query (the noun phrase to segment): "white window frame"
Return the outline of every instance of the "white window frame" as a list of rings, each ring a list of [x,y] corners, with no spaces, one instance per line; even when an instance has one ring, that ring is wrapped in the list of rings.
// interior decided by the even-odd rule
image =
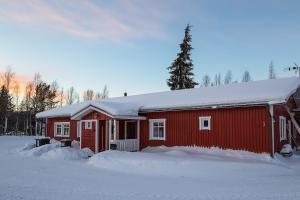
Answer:
[[[82,128],[82,124],[81,121],[77,121],[77,136],[78,138],[81,137]]]
[[[70,122],[55,122],[54,125],[54,136],[57,137],[70,137],[70,132],[71,128],[70,126]],[[60,125],[61,127],[61,134],[57,134],[57,126]],[[69,127],[68,134],[65,134],[65,126],[68,126]]]
[[[211,116],[200,116],[199,119],[199,130],[211,130]],[[208,121],[208,125],[206,128],[204,125],[204,121],[206,120]]]
[[[149,122],[149,139],[152,140],[166,140],[166,119],[150,119]],[[163,137],[154,137],[153,133],[154,134],[153,130],[154,126],[153,127],[154,123],[163,123]]]
[[[92,129],[92,121],[91,120],[87,120],[86,122],[85,120],[85,129]]]
[[[280,116],[279,119],[279,127],[280,141],[285,140],[287,139],[286,128],[286,117],[282,116]]]
[[[62,124],[58,122],[55,122],[54,125],[54,136],[57,137],[62,137],[63,133],[62,135],[63,127],[62,129]],[[59,124],[60,128],[60,133],[58,136],[58,133],[57,128]]]

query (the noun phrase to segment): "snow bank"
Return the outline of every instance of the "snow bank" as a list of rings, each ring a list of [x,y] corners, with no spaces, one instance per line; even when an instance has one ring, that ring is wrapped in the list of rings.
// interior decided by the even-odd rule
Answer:
[[[262,153],[260,154],[247,151],[239,150],[226,149],[222,149],[218,147],[214,147],[206,148],[208,147],[188,146],[177,146],[171,147],[161,146],[159,147],[148,147],[142,150],[143,152],[154,153],[161,153],[167,155],[185,156],[186,155],[195,156],[199,156],[203,158],[207,156],[209,156],[212,158],[217,159],[221,159],[232,160],[239,161],[237,160],[245,161],[249,160],[250,161],[260,161],[265,162],[274,161],[268,153]]]
[[[45,154],[40,155],[40,158],[50,160],[50,159],[71,160],[77,160],[86,159],[91,156],[93,155],[93,153],[90,149],[86,148],[82,149],[82,150],[66,147],[62,148],[56,148],[47,152],[43,153]]]
[[[116,171],[124,173],[129,173],[156,176],[166,176],[193,177],[202,176],[209,173],[216,176],[224,170],[219,168],[221,163],[215,163],[218,162],[222,162],[222,168],[231,167],[232,163],[236,163],[240,162],[240,166],[246,163],[262,163],[264,164],[274,162],[272,158],[267,154],[257,154],[245,151],[224,150],[217,148],[186,147],[172,147],[170,148],[162,146],[163,147],[153,147],[144,149],[142,152],[131,152],[109,151],[102,152],[95,155],[89,159],[88,164],[98,168]]]
[[[43,159],[52,160],[56,159],[63,160],[78,160],[85,159],[93,155],[93,153],[90,149],[86,148],[81,150],[79,147],[79,143],[77,141],[73,141],[72,143],[72,147],[60,147],[60,142],[55,140],[51,140],[49,144],[38,147],[35,147],[35,145],[31,143],[26,144],[20,152],[21,154],[25,156],[38,157]]]
[[[168,200],[258,200],[283,200],[300,199],[299,183],[300,177],[300,152],[295,152],[292,157],[283,157],[279,154],[275,155],[275,160],[280,159],[281,165],[271,162],[255,162],[256,159],[260,160],[261,155],[246,156],[254,162],[248,162],[244,153],[243,158],[236,161],[227,161],[231,156],[216,156],[226,152],[217,153],[218,149],[210,150],[217,155],[208,155],[204,153],[191,153],[197,149],[192,148],[188,151],[184,151],[184,148],[175,148],[165,149],[164,147],[147,149],[143,152],[128,153],[124,152],[103,152],[107,157],[102,163],[107,168],[101,169],[99,161],[99,167],[93,167],[82,161],[56,161],[41,159],[35,159],[38,157],[25,157],[20,155],[20,148],[26,143],[32,143],[36,137],[0,136],[0,200],[52,200],[56,199],[73,200],[93,200],[97,199],[106,200],[155,200],[159,199]],[[106,170],[111,167],[120,171],[121,168],[129,173],[119,173],[113,170]],[[169,176],[156,176],[164,171]],[[140,161],[139,155],[149,157]],[[111,161],[119,166],[110,166]],[[142,175],[134,174],[138,169]],[[115,155],[115,157],[108,157],[108,153]],[[124,156],[124,161],[116,162]],[[96,154],[91,160],[96,158],[100,154]],[[193,171],[188,174],[189,169]],[[124,162],[129,164],[124,166]],[[146,171],[148,166],[149,172]]]

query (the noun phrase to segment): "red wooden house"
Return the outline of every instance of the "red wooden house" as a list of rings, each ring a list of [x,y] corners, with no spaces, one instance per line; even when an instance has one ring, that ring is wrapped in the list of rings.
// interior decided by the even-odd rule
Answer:
[[[290,143],[294,145],[299,141],[299,134],[300,128],[297,121],[300,104],[299,98],[300,94],[300,78],[293,77],[244,83],[235,83],[229,85],[180,90],[121,97],[84,102],[38,113],[36,117],[46,121],[46,131],[45,135],[58,140],[67,138],[80,141],[81,148],[87,147],[96,152],[107,150],[111,148],[128,151],[136,151],[146,147],[163,145],[168,146],[203,146],[208,147],[215,146],[228,149],[246,150],[254,152],[266,152],[273,154],[281,150],[283,144]]]

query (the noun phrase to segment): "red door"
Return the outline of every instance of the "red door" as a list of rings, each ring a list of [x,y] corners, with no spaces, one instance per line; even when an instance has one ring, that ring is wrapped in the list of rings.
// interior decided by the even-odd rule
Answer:
[[[81,148],[88,148],[95,152],[95,143],[96,125],[96,121],[86,120],[88,121],[83,121],[82,123],[81,142]]]

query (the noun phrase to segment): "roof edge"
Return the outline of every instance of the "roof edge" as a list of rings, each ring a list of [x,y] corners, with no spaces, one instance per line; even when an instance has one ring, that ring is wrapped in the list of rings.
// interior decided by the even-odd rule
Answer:
[[[140,109],[140,111],[138,112],[145,113],[154,112],[173,111],[189,110],[204,109],[213,109],[224,108],[243,107],[258,106],[269,105],[269,102],[271,101],[265,101],[261,102],[244,103],[240,104],[215,104],[199,106],[182,106],[166,108],[158,108],[144,109]],[[282,103],[285,103],[281,101],[280,103],[279,101],[275,103],[277,104]]]

